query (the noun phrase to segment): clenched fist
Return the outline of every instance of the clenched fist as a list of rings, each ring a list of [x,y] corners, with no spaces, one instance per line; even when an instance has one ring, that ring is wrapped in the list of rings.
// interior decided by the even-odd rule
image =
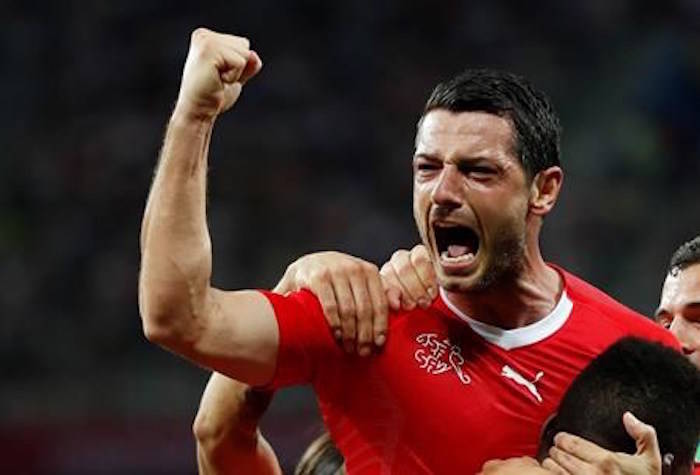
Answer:
[[[175,110],[187,117],[202,120],[211,120],[231,107],[237,100],[246,81],[258,73],[262,66],[262,62],[256,52],[250,49],[250,42],[246,38],[214,32],[203,28],[199,28],[192,33],[188,55],[184,68],[180,90]]]

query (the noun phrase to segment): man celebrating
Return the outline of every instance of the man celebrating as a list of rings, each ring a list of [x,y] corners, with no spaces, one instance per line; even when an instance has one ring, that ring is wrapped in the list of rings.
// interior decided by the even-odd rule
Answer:
[[[235,103],[245,83],[260,71],[262,63],[246,39],[199,29],[193,34],[177,103],[170,122],[143,221],[139,301],[145,334],[150,340],[207,367],[247,383],[275,387],[294,384],[313,384],[329,432],[345,457],[348,473],[475,473],[487,459],[535,454],[540,426],[557,405],[569,383],[588,362],[623,335],[636,335],[678,346],[671,335],[564,270],[545,263],[539,249],[539,235],[543,219],[556,203],[563,176],[559,161],[559,122],[546,97],[517,75],[485,70],[469,71],[437,86],[428,101],[418,127],[414,160],[414,216],[440,285],[440,295],[430,307],[395,313],[389,323],[389,339],[375,332],[372,339],[385,348],[371,359],[343,353],[326,324],[317,298],[307,291],[283,295],[256,291],[223,291],[211,287],[212,250],[206,220],[206,181],[208,146],[216,117]],[[349,281],[332,289],[341,307],[353,301],[370,301],[379,314],[387,305],[375,266],[357,262]],[[358,339],[366,341],[371,327],[358,328]]]

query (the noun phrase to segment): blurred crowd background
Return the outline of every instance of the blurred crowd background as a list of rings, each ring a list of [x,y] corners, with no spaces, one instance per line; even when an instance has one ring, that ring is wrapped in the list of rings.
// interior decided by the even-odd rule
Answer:
[[[418,2],[226,1],[62,1],[0,3],[0,78],[2,109],[0,132],[0,467],[1,473],[50,474],[195,473],[195,457],[190,428],[208,373],[153,346],[143,339],[137,307],[138,239],[140,220],[166,122],[175,100],[191,31],[199,25],[247,36],[264,61],[263,73],[249,84],[235,109],[218,120],[211,148],[209,219],[214,243],[214,283],[225,288],[273,286],[291,260],[311,250],[338,249],[381,263],[397,248],[412,246],[417,240],[411,213],[411,156],[416,120],[434,84],[468,66],[500,67],[523,74],[550,94],[564,122],[563,159],[566,175],[563,197],[544,228],[545,256],[589,280],[638,311],[653,313],[667,261],[676,246],[700,232],[700,1],[635,2],[622,0],[514,2],[487,0]],[[286,467],[291,467],[305,445],[320,430],[314,400],[307,390],[289,390],[279,394],[263,426]]]

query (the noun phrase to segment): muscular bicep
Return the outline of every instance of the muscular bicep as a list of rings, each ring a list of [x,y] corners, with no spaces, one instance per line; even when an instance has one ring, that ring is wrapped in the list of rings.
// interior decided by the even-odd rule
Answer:
[[[196,323],[200,328],[195,332],[196,338],[183,352],[186,357],[207,368],[252,385],[264,385],[272,380],[276,366],[279,342],[279,332],[274,310],[268,299],[262,293],[255,291],[224,291],[210,288],[205,307],[205,315],[200,316]]]

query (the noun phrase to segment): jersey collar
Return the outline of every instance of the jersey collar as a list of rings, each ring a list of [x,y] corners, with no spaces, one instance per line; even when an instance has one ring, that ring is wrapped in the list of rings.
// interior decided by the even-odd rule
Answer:
[[[440,287],[440,296],[447,307],[460,319],[467,323],[473,331],[489,342],[505,350],[509,350],[534,344],[544,340],[558,331],[566,322],[570,316],[573,305],[564,288],[559,300],[552,311],[546,316],[537,322],[515,329],[505,329],[475,320],[464,313],[449,300],[444,289]]]

